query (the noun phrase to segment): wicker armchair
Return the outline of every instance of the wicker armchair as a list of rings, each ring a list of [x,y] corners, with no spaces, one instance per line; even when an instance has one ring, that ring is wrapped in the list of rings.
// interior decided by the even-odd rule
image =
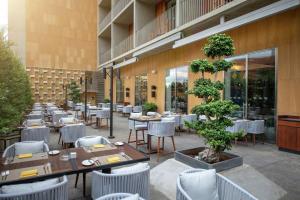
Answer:
[[[43,127],[27,127],[21,131],[21,141],[43,141],[47,143],[49,142],[50,132],[50,128],[45,126],[41,126]]]
[[[7,147],[4,151],[2,155],[3,158],[10,157],[14,157],[15,155],[15,145],[18,143],[14,143],[16,144],[13,144]],[[49,150],[49,148],[47,144],[45,142],[43,145],[43,151],[41,152],[48,152]],[[21,143],[35,143],[38,141],[25,141],[23,142],[18,142]],[[29,152],[23,152],[26,153],[31,153]]]
[[[112,194],[106,195],[95,200],[120,200],[125,198],[134,196],[134,194],[124,193],[116,193]],[[144,200],[143,198],[139,197],[139,200]]]
[[[127,106],[123,107],[123,112],[122,110],[123,116],[127,115],[131,115],[129,114],[133,111],[133,107],[131,106]]]
[[[248,200],[259,200],[245,190],[231,181],[225,177],[219,174],[216,174],[217,180],[216,180],[218,192],[219,200],[231,200],[235,199]],[[180,177],[178,177],[177,180],[177,185],[176,200],[193,200],[195,199],[191,199],[181,186]],[[182,175],[186,173],[193,173],[197,172],[204,171],[203,169],[190,169],[192,170],[187,170],[181,173],[181,175]],[[196,184],[195,187],[197,187]]]
[[[137,113],[143,112],[142,111],[142,106],[134,106],[132,110],[132,112]]]
[[[92,178],[92,188],[91,195],[93,199],[95,199],[107,194],[116,193],[130,193],[134,194],[138,193],[141,197],[145,199],[149,199],[149,194],[150,178],[149,180],[150,172],[150,168],[149,166],[145,169],[140,171],[123,174],[107,174],[96,171],[93,171]]]
[[[74,145],[75,145],[76,148],[82,147],[81,143],[80,145],[80,140],[83,139],[92,139],[94,141],[92,145],[95,144],[107,144],[111,142],[106,138],[102,136],[98,136],[96,135],[94,136],[87,136],[80,138],[76,140]]]
[[[187,115],[183,115],[181,118],[181,120],[180,124],[181,122],[181,127],[185,128],[183,129],[188,129],[189,132],[190,130],[189,128],[185,126],[185,122],[190,122],[188,123],[195,121],[197,121],[197,115],[195,114],[191,114]]]
[[[162,149],[164,149],[164,138],[167,137],[171,137],[173,145],[174,151],[176,150],[175,145],[174,139],[175,129],[175,122],[173,121],[164,121],[160,122],[150,122],[148,126],[148,136],[153,136],[158,137],[157,143],[158,141],[157,148],[157,162],[159,161],[160,149],[161,144],[160,143],[161,140],[160,140],[162,137]],[[149,142],[150,147],[149,147],[151,150],[151,142]]]
[[[107,124],[107,128],[109,123],[108,124],[108,120],[110,119],[110,109],[108,108],[103,108],[103,110],[97,110],[96,115],[96,125],[99,127],[101,127],[101,123],[103,119],[106,119]]]
[[[67,178],[68,177],[64,176],[60,178],[59,177],[59,182],[56,184],[46,187],[48,188],[34,190],[31,192],[16,192],[8,194],[4,194],[0,193],[0,200],[42,200],[40,199],[47,200],[68,200],[68,193]]]

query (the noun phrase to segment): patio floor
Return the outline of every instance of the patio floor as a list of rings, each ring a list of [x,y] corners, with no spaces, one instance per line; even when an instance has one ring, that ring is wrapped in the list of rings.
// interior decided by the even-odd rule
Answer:
[[[239,144],[233,146],[232,152],[243,157],[244,161],[244,166],[222,172],[222,174],[247,190],[260,199],[266,200],[271,199],[295,200],[300,198],[300,155],[293,154],[285,152],[278,151],[276,145],[270,144],[256,144],[254,147],[251,142],[247,145]],[[173,157],[171,140],[165,139],[165,152],[163,156],[162,155],[158,164],[156,161],[156,154],[151,155],[150,163],[153,173],[159,169],[161,171],[165,170],[166,173],[170,171],[176,171],[176,166],[168,166],[168,164],[164,164],[157,166],[161,163]],[[181,132],[180,135],[176,134],[175,139],[176,149],[179,150],[201,146],[203,145],[203,139],[195,134],[186,132]],[[127,117],[122,117],[119,113],[114,113],[114,134],[115,138],[111,141],[127,141],[128,133],[128,122]],[[68,176],[69,184],[69,199],[86,199],[90,199],[90,176],[88,173],[87,178],[87,197],[83,198],[82,193],[82,177],[79,178],[78,186],[77,189],[74,188],[75,176]],[[105,127],[99,129],[95,129],[94,126],[87,126],[87,135],[101,135],[107,137],[109,134],[109,129]],[[168,195],[168,198],[159,191],[156,191],[155,187],[151,187],[150,195],[153,200],[173,199],[174,197]],[[50,149],[59,149],[62,147],[58,143],[58,133],[52,132],[50,140]],[[156,143],[153,140],[154,148]],[[164,190],[162,186],[160,190]]]

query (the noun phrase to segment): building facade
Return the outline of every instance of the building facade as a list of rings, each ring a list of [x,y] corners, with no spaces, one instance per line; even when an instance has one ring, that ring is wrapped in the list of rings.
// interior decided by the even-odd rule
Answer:
[[[219,75],[218,79],[225,81],[224,97],[232,100],[240,106],[240,110],[236,114],[239,118],[262,119],[266,121],[267,136],[270,141],[275,141],[276,129],[275,131],[277,115],[300,115],[300,96],[296,86],[300,83],[300,5],[300,0],[269,0],[265,1],[225,0],[132,0],[103,0],[98,2],[98,68],[113,68],[116,73],[120,73],[120,79],[114,78],[114,102],[119,103],[125,102],[135,105],[140,105],[146,102],[155,102],[158,106],[158,111],[170,110],[188,114],[193,107],[202,101],[190,95],[186,95],[186,91],[193,87],[193,82],[200,76],[190,72],[189,65],[192,60],[204,57],[202,50],[208,36],[218,33],[226,33],[233,38],[235,46],[235,56],[228,58],[234,62],[234,66],[229,72]],[[105,96],[109,98],[110,80],[105,79]]]
[[[41,102],[50,102],[63,103],[66,97],[66,91],[62,87],[68,84],[71,80],[75,80],[79,84],[80,77],[84,77],[88,71],[96,71],[97,63],[97,8],[97,0],[53,0],[49,1],[31,0],[9,0],[8,3],[8,39],[14,42],[13,48],[24,64],[29,75],[35,100]],[[91,94],[90,102],[97,97]]]

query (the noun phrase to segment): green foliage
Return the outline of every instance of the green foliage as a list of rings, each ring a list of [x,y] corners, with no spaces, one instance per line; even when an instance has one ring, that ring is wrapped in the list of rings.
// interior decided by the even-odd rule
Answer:
[[[213,65],[215,69],[215,71],[226,71],[232,67],[233,65],[233,63],[225,60],[217,60],[219,61],[215,61],[213,64]]]
[[[203,49],[206,56],[214,59],[215,57],[230,56],[234,54],[234,51],[235,49],[233,45],[233,41],[230,36],[228,36],[225,34],[216,34],[212,36],[211,35],[208,39],[208,42],[204,47]]]
[[[147,102],[143,105],[143,110],[146,112],[156,112],[158,107],[157,106],[155,103],[151,103]]]
[[[26,110],[32,106],[32,96],[31,92],[30,83],[24,67],[18,57],[16,57],[10,48],[12,43],[3,39],[3,33],[0,32],[0,106],[0,133],[6,133],[11,131],[17,126],[18,126],[24,115]]]
[[[80,90],[81,90],[79,86],[75,81],[71,81],[71,82],[68,87],[69,87],[69,92],[68,94],[70,98],[73,102],[75,104],[80,102]]]
[[[104,99],[104,103],[110,103],[110,99],[106,98]]]
[[[200,72],[202,72],[202,74],[205,72],[214,73],[215,70],[213,65],[208,61],[206,59],[202,60],[199,59],[197,60],[192,61],[191,66],[190,64],[191,70],[191,71],[195,73]]]
[[[193,95],[199,98],[203,98],[204,102],[196,106],[192,109],[192,113],[199,115],[205,115],[208,120],[206,121],[197,121],[190,123],[186,123],[187,126],[196,130],[198,134],[202,135],[205,139],[207,144],[213,152],[213,156],[217,158],[216,161],[218,161],[220,157],[220,153],[225,150],[231,150],[231,141],[241,133],[236,133],[234,134],[226,131],[226,128],[233,125],[232,121],[226,117],[238,109],[240,107],[229,100],[221,100],[221,92],[224,88],[224,84],[219,81],[204,78],[204,72],[215,74],[221,71],[226,71],[232,67],[232,63],[221,59],[221,57],[232,55],[234,51],[233,40],[224,34],[216,34],[208,38],[208,44],[205,45],[204,50],[205,55],[213,59],[217,57],[217,61],[210,62],[206,60],[196,60],[191,63],[191,71],[195,73],[201,72],[203,76],[194,82],[194,86],[188,93]],[[205,161],[212,161],[208,156]]]

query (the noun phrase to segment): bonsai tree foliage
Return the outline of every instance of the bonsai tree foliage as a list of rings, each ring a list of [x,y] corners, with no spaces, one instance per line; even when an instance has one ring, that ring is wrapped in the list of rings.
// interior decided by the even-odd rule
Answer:
[[[226,131],[226,127],[233,125],[233,122],[225,116],[228,116],[238,109],[238,105],[235,105],[231,100],[221,100],[221,92],[224,88],[224,84],[217,80],[217,74],[220,72],[226,71],[232,67],[232,63],[223,59],[224,56],[231,56],[234,52],[233,40],[228,36],[224,34],[217,34],[208,38],[208,42],[203,49],[205,55],[213,61],[202,59],[195,60],[190,64],[190,68],[193,73],[201,72],[200,78],[194,82],[194,86],[188,93],[203,99],[203,102],[192,109],[192,113],[199,115],[205,115],[207,119],[206,121],[198,121],[190,123],[186,125],[196,130],[198,134],[202,135],[205,139],[208,148],[199,154],[199,158],[209,163],[220,162],[220,153],[226,150],[231,150],[231,141],[239,135],[239,133],[234,134],[230,132]],[[205,73],[215,74],[214,79],[205,78]]]
[[[80,102],[80,90],[81,90],[79,86],[78,84],[77,86],[77,84],[74,80],[68,85],[69,89],[69,96],[70,98],[73,102],[75,104]]]
[[[11,132],[15,127],[19,125],[24,115],[26,110],[32,106],[32,98],[30,85],[29,80],[24,67],[18,57],[14,55],[14,54],[10,48],[12,44],[9,41],[5,40],[2,32],[0,32],[0,106],[0,134]]]

